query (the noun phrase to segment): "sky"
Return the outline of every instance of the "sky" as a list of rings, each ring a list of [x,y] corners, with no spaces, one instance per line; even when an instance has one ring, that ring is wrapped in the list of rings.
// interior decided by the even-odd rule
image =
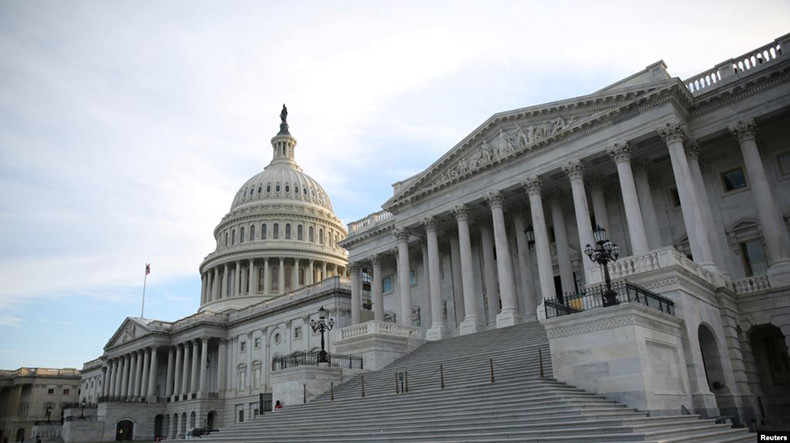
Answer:
[[[288,104],[290,132],[297,139],[296,160],[330,194],[335,212],[345,224],[375,212],[392,193],[391,184],[423,170],[494,113],[589,94],[663,59],[674,77],[687,78],[790,32],[790,2],[784,1],[571,1],[306,1],[0,0],[0,245],[0,368],[36,367],[77,367],[101,355],[104,346],[126,316],[140,316],[145,262],[153,269],[146,282],[145,317],[171,321],[196,313],[200,301],[199,263],[214,248],[213,229],[227,212],[238,188],[271,161],[270,139],[278,132],[280,106]]]

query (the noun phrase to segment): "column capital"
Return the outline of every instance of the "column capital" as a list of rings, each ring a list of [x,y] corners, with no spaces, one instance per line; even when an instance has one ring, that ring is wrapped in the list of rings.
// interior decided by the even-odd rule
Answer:
[[[381,255],[379,254],[371,254],[370,257],[370,261],[372,265],[380,265],[382,261]]]
[[[468,207],[464,204],[459,203],[454,206],[451,211],[457,220],[468,220],[469,215],[469,211]]]
[[[571,159],[566,165],[562,166],[562,170],[571,181],[579,179],[583,179],[584,165],[581,160],[577,159]]]
[[[428,217],[423,218],[422,223],[427,233],[428,232],[436,232],[438,227],[438,223],[435,217],[433,216],[428,216]]]
[[[627,142],[616,143],[611,147],[607,148],[607,152],[612,160],[617,164],[625,162],[630,162],[630,157],[632,149],[629,143]]]
[[[687,134],[687,129],[686,124],[677,119],[673,119],[656,129],[657,132],[666,144],[683,140]]]
[[[503,207],[504,198],[501,192],[497,191],[489,192],[485,197],[486,202],[492,209],[499,208]]]
[[[728,128],[730,133],[738,138],[739,142],[741,143],[747,140],[754,140],[756,133],[756,125],[753,119],[746,120],[741,120],[735,123],[731,124]]]
[[[349,265],[352,275],[359,274],[361,271],[361,265],[357,262],[350,262]]]
[[[396,228],[393,232],[393,234],[396,238],[398,242],[403,242],[408,243],[409,238],[410,234],[408,230],[402,227],[396,227]]]
[[[520,183],[528,195],[540,195],[542,186],[542,181],[539,176],[531,176],[524,180]]]

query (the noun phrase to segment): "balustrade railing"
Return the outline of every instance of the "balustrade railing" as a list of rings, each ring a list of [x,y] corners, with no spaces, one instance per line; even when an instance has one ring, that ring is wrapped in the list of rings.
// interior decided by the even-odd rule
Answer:
[[[759,292],[771,289],[770,281],[766,275],[760,275],[758,276],[754,276],[739,280],[733,281],[734,290],[738,294],[747,294]]]
[[[616,261],[608,263],[610,276],[612,280],[624,279],[642,273],[673,267],[679,267],[692,274],[716,286],[721,286],[721,277],[702,267],[670,246],[653,250],[640,255],[621,257]],[[597,283],[603,281],[601,268],[592,268],[590,272],[590,283]]]
[[[605,285],[600,285],[575,294],[571,294],[556,298],[544,299],[546,317],[551,318],[602,308],[609,306],[604,300],[604,294],[607,290]],[[611,288],[616,294],[617,303],[638,303],[671,315],[675,315],[674,301],[632,283],[622,281],[611,284]]]
[[[301,352],[288,355],[275,357],[272,362],[272,371],[301,366],[319,366],[319,351],[314,352],[304,353]],[[358,356],[334,354],[327,353],[327,360],[330,366],[352,369],[364,369],[363,364],[363,358]]]
[[[364,218],[360,220],[352,222],[348,224],[348,231],[349,235],[355,234],[373,227],[374,226],[391,218],[392,218],[392,214],[387,211],[380,211],[375,213],[371,214]]]
[[[405,326],[394,323],[382,322],[374,320],[343,328],[339,330],[338,335],[340,340],[372,334],[376,334],[414,338],[424,338],[421,328],[418,328]]]

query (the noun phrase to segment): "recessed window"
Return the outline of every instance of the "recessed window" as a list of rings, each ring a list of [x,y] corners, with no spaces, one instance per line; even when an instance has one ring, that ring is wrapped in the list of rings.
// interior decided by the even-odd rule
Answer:
[[[278,223],[274,223],[273,228],[273,239],[279,239],[279,225]]]
[[[753,240],[739,243],[744,270],[747,277],[755,276],[766,275],[768,266],[761,240],[759,239],[755,239]]]
[[[279,267],[277,266],[272,266],[271,270],[270,283],[270,289],[275,292],[279,291],[279,280],[278,276],[279,272]]]
[[[280,344],[282,338],[280,333],[279,332],[274,334],[274,340],[275,344]]]
[[[289,223],[288,222],[285,226],[285,239],[291,239],[291,224]]]
[[[247,344],[246,341],[242,341],[241,343],[240,341],[240,352],[246,352],[246,348]]]
[[[382,279],[382,292],[385,294],[392,293],[393,291],[393,281],[392,276],[389,276]]]
[[[271,191],[271,185],[269,185],[271,184],[267,185],[266,190],[267,193],[270,193]]]
[[[777,155],[777,160],[779,167],[780,172],[782,176],[790,175],[790,152],[788,152]]]
[[[70,390],[68,389],[64,389],[63,391],[63,395],[68,395],[70,392]]]
[[[285,191],[286,193],[290,192],[290,187],[289,185],[285,185]]]
[[[257,192],[259,195],[262,191],[262,186],[259,186]]]
[[[294,339],[301,339],[302,337],[302,328],[300,327],[295,327],[294,330]]]
[[[739,167],[734,169],[721,173],[721,178],[723,187],[725,192],[729,192],[747,187],[746,178],[742,168]]]
[[[314,229],[311,225],[308,229],[308,241],[310,242],[314,242]]]
[[[255,239],[255,225],[251,225],[250,228],[250,241],[254,241]]]
[[[298,225],[297,228],[297,240],[302,241],[303,239],[303,227],[302,225]]]
[[[229,233],[225,232],[224,244],[227,248],[228,244],[228,234]]]
[[[280,186],[278,183],[275,188],[276,193],[277,192],[280,192]]]
[[[262,240],[266,240],[267,238],[267,226],[266,224],[262,224],[261,229],[261,236]]]
[[[54,389],[50,388],[47,393],[49,395],[53,395],[54,393]]]
[[[245,231],[244,227],[241,227],[240,230],[240,241],[238,242],[242,243],[244,242],[245,232]]]
[[[256,337],[254,340],[254,348],[256,349],[260,349],[261,343],[261,339],[260,337]]]
[[[233,229],[231,235],[231,245],[235,245],[236,239],[236,231],[237,230]]]

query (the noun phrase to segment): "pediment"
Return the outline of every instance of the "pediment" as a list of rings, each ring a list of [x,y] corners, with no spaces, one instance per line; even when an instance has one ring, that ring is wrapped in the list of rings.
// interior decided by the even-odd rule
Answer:
[[[678,84],[677,80],[671,79],[647,84],[600,91],[590,95],[495,114],[423,172],[405,182],[399,183],[394,196],[384,203],[383,208],[392,212],[397,212],[397,207],[407,201],[460,181],[467,180],[482,171],[525,155],[532,155],[569,137],[578,135],[581,130],[620,113],[624,107],[643,102],[648,95]]]
[[[149,334],[153,331],[152,330],[147,323],[147,322],[138,318],[127,317],[105,346],[105,349],[112,348],[134,340]]]

